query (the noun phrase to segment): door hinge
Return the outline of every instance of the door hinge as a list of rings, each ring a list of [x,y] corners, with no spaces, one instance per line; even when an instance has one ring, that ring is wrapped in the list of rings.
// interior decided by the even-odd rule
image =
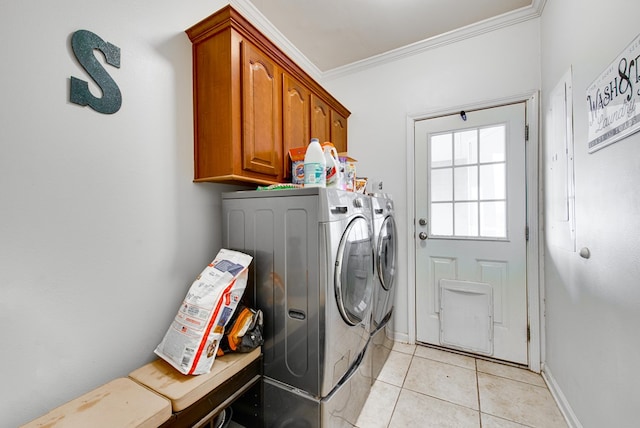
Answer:
[[[525,125],[525,141],[528,141],[529,139],[529,125]]]
[[[529,226],[527,226],[529,225],[525,226],[525,237],[526,241],[529,241]]]
[[[531,336],[530,327],[531,326],[527,325],[527,342],[530,342]]]

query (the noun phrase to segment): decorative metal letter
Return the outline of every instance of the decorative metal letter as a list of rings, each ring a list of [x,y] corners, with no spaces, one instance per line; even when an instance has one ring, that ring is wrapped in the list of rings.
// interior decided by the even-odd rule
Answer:
[[[78,30],[73,35],[71,41],[72,48],[76,58],[102,91],[102,97],[98,98],[91,94],[87,82],[71,76],[70,101],[83,106],[89,105],[95,111],[106,114],[113,114],[121,108],[122,98],[120,90],[115,82],[94,56],[94,50],[100,50],[104,55],[107,63],[120,69],[120,48],[105,41],[95,34],[86,30]]]

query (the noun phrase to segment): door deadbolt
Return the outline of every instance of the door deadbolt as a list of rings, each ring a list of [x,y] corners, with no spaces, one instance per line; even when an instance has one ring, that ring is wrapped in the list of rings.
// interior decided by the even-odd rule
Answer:
[[[419,221],[419,225],[424,226],[426,226],[427,222],[425,218],[420,218]]]
[[[419,235],[418,235],[421,240],[426,240],[427,238],[427,234],[424,232],[420,232]]]

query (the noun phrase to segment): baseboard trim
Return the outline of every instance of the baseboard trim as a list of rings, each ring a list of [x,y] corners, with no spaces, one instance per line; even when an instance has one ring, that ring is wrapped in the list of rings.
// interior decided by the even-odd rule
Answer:
[[[393,332],[392,337],[393,335],[392,339],[397,342],[409,344],[415,344],[415,342],[410,341],[409,336],[409,335],[405,333]]]
[[[551,393],[568,425],[572,428],[584,428],[573,411],[569,403],[552,374],[549,368],[544,364],[541,373],[546,383],[548,388]]]

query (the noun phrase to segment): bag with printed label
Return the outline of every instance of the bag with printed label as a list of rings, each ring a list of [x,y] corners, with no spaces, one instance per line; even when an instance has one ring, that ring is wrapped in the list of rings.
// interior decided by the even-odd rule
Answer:
[[[196,375],[210,372],[213,363],[227,324],[231,318],[245,290],[248,277],[248,268],[253,258],[246,254],[222,248],[215,259],[201,273],[192,284],[173,321],[160,344],[155,348],[155,353],[183,374]]]

